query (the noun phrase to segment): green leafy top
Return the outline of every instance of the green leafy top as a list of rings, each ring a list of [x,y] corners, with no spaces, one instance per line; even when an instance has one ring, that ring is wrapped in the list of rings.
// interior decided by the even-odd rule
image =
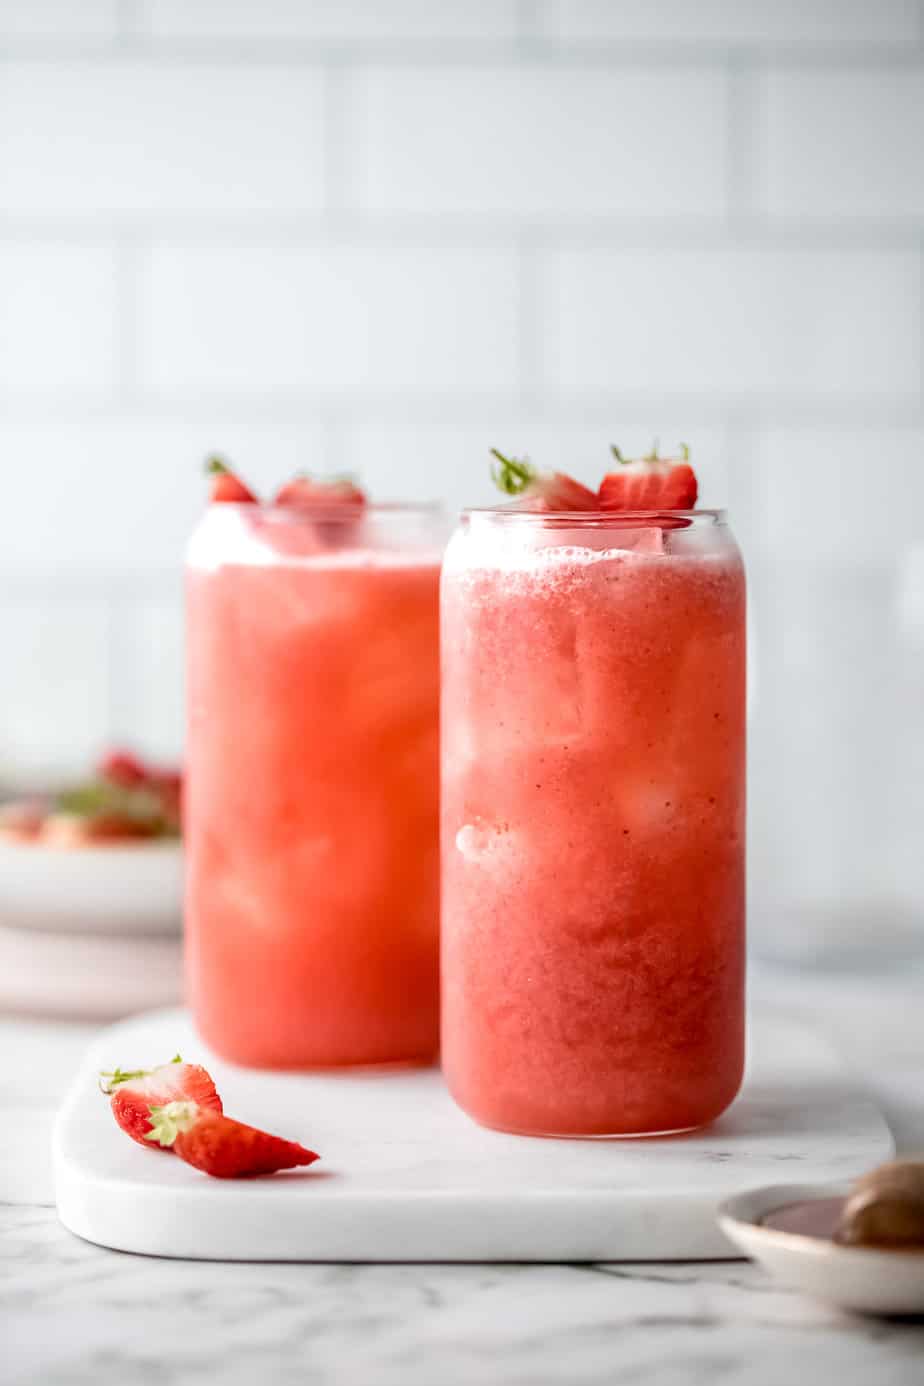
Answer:
[[[154,788],[143,785],[127,786],[116,784],[104,778],[95,778],[65,789],[56,796],[54,806],[57,812],[88,819],[113,817],[131,824],[148,836],[178,836],[180,831],[179,821],[162,795]]]
[[[639,460],[651,463],[671,460],[667,458],[662,458],[659,449],[659,441],[656,437],[649,452],[645,454],[639,459],[625,456],[617,445],[611,443],[610,450],[615,460],[622,465],[630,465],[634,462]],[[680,443],[678,447],[683,462],[688,462],[690,457],[690,447],[685,443]]]
[[[145,1134],[145,1139],[157,1143],[163,1147],[169,1147],[173,1145],[178,1134],[189,1130],[195,1122],[199,1114],[199,1106],[193,1101],[174,1101],[161,1106],[151,1106],[150,1111],[151,1131]]]
[[[99,1087],[104,1094],[109,1095],[121,1084],[138,1079],[145,1078],[157,1070],[138,1070],[124,1071],[117,1067],[114,1071],[101,1071],[99,1075]],[[183,1062],[178,1052],[169,1062],[173,1064],[179,1064]]]
[[[493,447],[490,454],[497,460],[491,467],[492,480],[501,491],[510,496],[520,495],[536,480],[537,474],[527,459],[509,458]]]

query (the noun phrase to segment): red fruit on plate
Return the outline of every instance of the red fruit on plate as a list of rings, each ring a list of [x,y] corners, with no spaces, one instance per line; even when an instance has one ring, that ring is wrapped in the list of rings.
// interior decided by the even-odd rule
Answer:
[[[637,459],[626,459],[614,445],[611,451],[619,464],[618,468],[605,476],[599,488],[598,503],[601,509],[614,511],[625,510],[685,510],[695,507],[698,494],[698,482],[689,461],[689,450],[683,445],[680,459],[660,458],[655,447],[650,455]]]
[[[506,494],[517,498],[517,508],[539,512],[565,512],[598,509],[598,500],[594,492],[564,473],[540,473],[526,460],[506,457],[496,449],[491,449],[492,456],[496,459],[492,467],[492,478],[499,489]]]
[[[101,1091],[111,1097],[111,1107],[118,1125],[136,1141],[146,1146],[153,1127],[151,1107],[161,1108],[174,1103],[191,1102],[200,1110],[221,1113],[222,1103],[211,1077],[202,1066],[183,1062],[178,1054],[169,1062],[151,1070],[101,1072],[99,1080]]]
[[[206,473],[212,477],[209,501],[216,502],[251,504],[257,502],[257,497],[227,466],[219,456],[211,456],[205,463]]]
[[[249,1177],[312,1164],[320,1156],[295,1142],[288,1141],[227,1117],[215,1110],[190,1101],[179,1100],[151,1108],[151,1130],[144,1139],[170,1149],[187,1163],[215,1178]]]
[[[121,787],[130,788],[146,783],[150,773],[148,767],[131,751],[116,749],[104,754],[97,767],[97,776]]]
[[[279,489],[274,502],[278,506],[319,510],[344,507],[360,508],[366,504],[365,495],[350,478],[345,477],[326,480],[312,479],[304,474],[294,478]]]

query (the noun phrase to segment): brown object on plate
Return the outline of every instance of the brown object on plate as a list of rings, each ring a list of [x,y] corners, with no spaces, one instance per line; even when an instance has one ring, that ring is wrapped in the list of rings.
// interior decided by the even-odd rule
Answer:
[[[880,1166],[858,1179],[845,1203],[835,1234],[835,1240],[846,1245],[924,1249],[924,1161],[893,1161]]]

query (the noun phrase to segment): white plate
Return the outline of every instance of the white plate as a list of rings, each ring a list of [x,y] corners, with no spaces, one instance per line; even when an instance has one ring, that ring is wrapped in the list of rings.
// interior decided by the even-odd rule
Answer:
[[[157,840],[149,842],[89,845],[81,847],[58,847],[34,843],[0,841],[0,926],[65,933],[127,935],[179,934],[182,920],[183,854],[180,842]]]
[[[719,1224],[723,1232],[744,1253],[764,1266],[775,1278],[815,1298],[854,1312],[885,1315],[924,1314],[924,1252],[841,1246],[829,1240],[764,1226],[761,1221],[771,1212],[801,1201],[847,1196],[845,1185],[778,1185],[751,1190],[727,1200],[719,1209]]]

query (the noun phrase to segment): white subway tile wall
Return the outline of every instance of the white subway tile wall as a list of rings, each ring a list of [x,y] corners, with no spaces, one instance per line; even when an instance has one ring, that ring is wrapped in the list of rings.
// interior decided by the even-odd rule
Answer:
[[[28,60],[6,63],[0,88],[0,211],[12,216],[39,215],[100,219],[130,212],[139,216],[201,213],[232,214],[315,211],[323,205],[325,173],[325,107],[322,72],[317,66],[270,64],[167,63],[105,55],[80,62]]]
[[[786,556],[885,564],[923,532],[924,1],[902,0],[377,0],[0,0],[0,750],[0,785],[78,769],[111,737],[167,757],[182,751],[181,551],[202,499],[201,457],[222,449],[262,486],[299,468],[358,471],[379,498],[440,497],[451,507],[490,500],[485,451],[493,443],[594,480],[614,439],[632,448],[690,442],[709,504],[728,502],[751,559],[757,606]]]

